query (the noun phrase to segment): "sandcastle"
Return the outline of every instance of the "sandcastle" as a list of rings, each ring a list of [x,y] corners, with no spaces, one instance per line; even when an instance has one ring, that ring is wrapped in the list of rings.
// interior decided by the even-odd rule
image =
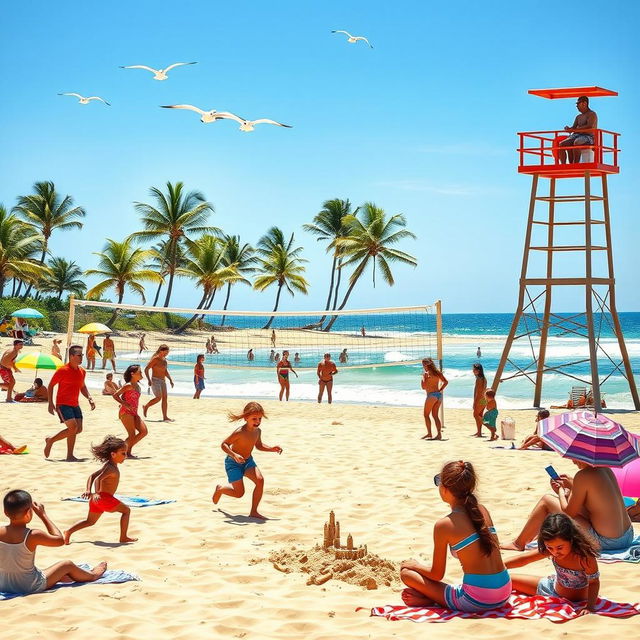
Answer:
[[[336,521],[333,509],[329,516],[329,523],[325,522],[324,526],[323,549],[327,552],[332,546],[334,550],[335,559],[342,559],[355,560],[363,558],[368,554],[367,545],[361,546],[355,549],[351,533],[347,537],[346,547],[343,547],[340,542],[340,523]]]

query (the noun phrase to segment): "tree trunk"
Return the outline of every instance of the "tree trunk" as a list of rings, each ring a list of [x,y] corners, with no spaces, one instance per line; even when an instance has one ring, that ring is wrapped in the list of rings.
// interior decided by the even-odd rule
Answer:
[[[195,321],[199,314],[196,313],[188,320],[185,323],[175,330],[175,334],[180,334],[190,327],[193,322]],[[199,309],[203,308],[206,300],[209,295],[209,293],[206,289],[200,302],[196,308]]]
[[[18,282],[16,277],[12,278],[12,288],[11,297],[14,297],[15,295],[17,284]],[[5,279],[3,277],[3,288]]]
[[[4,295],[4,290],[6,279],[3,275],[0,275],[0,297],[1,299]]]
[[[227,293],[223,309],[223,311],[226,311],[229,302],[231,290],[231,284],[229,281],[228,286]],[[224,326],[226,317],[226,315],[223,315],[221,321],[221,326]]]
[[[275,303],[273,310],[274,312],[277,311],[282,288],[283,284],[279,284]],[[264,327],[261,328],[265,329],[269,329],[275,317],[276,316],[271,316],[269,320]]]
[[[346,304],[351,293],[357,282],[359,278],[353,281],[349,286],[347,290],[344,298],[338,310],[342,310]],[[329,331],[332,327],[338,317],[334,315],[329,322],[323,331]]]
[[[40,265],[44,265],[44,263],[47,251],[48,239],[46,236],[40,261]],[[30,283],[26,291],[25,292],[23,299],[27,300],[26,299],[29,295],[32,289],[34,283]]]
[[[338,276],[335,288],[333,304],[331,309],[335,310],[336,308],[341,280],[342,270],[342,257],[340,257],[337,270],[338,272]]]
[[[113,312],[111,317],[110,318],[107,322],[107,326],[111,329],[113,329],[113,325],[115,322],[117,318],[118,312],[118,308],[116,308]],[[124,294],[124,290],[118,295],[118,299],[117,303],[119,306],[122,302]]]
[[[14,296],[17,297],[19,296],[23,285],[23,281],[21,280],[19,280],[17,289],[15,291]]]
[[[160,282],[156,292],[154,300],[152,306],[157,306],[157,304],[160,294],[163,284],[164,286],[164,281],[163,281],[161,282]]]
[[[333,292],[336,268],[337,256],[334,251],[334,255],[332,263],[330,284],[328,296],[327,301],[325,306],[325,310],[329,310],[331,307],[331,300]],[[324,322],[327,317],[325,313],[320,319],[318,324],[321,326]]]

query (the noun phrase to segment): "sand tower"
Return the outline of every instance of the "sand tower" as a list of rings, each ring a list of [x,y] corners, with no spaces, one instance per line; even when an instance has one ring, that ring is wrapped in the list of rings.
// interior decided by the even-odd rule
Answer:
[[[618,173],[618,133],[600,129],[593,129],[593,144],[572,147],[574,153],[566,155],[559,143],[570,134],[563,130],[524,132],[519,134],[519,173],[532,175],[532,184],[519,287],[518,305],[493,383],[493,389],[506,380],[525,377],[534,384],[533,406],[540,406],[544,373],[563,374],[573,381],[592,388],[595,411],[601,407],[600,385],[612,374],[623,375],[627,380],[635,408],[640,410],[640,403],[616,308],[613,254],[612,250],[607,175]],[[568,361],[550,366],[546,364],[548,339],[550,335],[586,338],[588,343],[588,357],[575,356]],[[597,87],[566,88],[530,90],[529,94],[549,99],[589,97],[592,110],[599,111],[594,97],[617,96],[617,92]],[[566,300],[556,294],[568,287],[580,287],[585,305],[571,314],[554,311],[553,301],[566,311]],[[616,339],[613,347],[600,339],[604,328],[610,329]],[[572,185],[573,195],[559,194],[560,180]],[[539,193],[541,179],[548,179],[548,190]],[[563,262],[567,255],[578,256],[578,260]],[[598,367],[599,359],[605,363],[601,374]],[[514,349],[515,343],[527,349]]]

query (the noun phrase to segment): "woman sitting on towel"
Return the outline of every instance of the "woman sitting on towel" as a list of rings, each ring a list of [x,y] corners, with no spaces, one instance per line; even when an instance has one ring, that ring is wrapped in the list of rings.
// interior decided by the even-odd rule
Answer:
[[[434,548],[431,568],[415,560],[402,562],[400,576],[407,588],[402,595],[404,602],[409,606],[443,606],[452,610],[471,612],[481,612],[502,607],[507,601],[512,589],[511,580],[502,560],[497,537],[491,518],[486,508],[479,503],[474,493],[478,481],[471,462],[459,461],[446,463],[439,474],[434,477],[434,482],[439,490],[441,499],[451,507],[451,512],[436,522],[434,529]],[[464,572],[463,583],[455,587],[441,581],[445,572],[448,546],[454,557],[458,557]]]

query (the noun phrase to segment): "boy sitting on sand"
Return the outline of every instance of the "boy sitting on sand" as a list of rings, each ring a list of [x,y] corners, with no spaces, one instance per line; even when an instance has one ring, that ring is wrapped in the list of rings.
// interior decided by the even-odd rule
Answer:
[[[491,434],[489,441],[494,441],[498,439],[496,432],[496,422],[498,415],[497,403],[495,397],[495,391],[492,389],[487,389],[485,392],[486,403],[485,410],[483,417],[483,425],[487,427],[490,430]]]
[[[113,396],[114,393],[120,388],[119,384],[113,381],[113,373],[107,373],[102,392],[102,395],[109,396]]]
[[[81,497],[89,499],[89,512],[85,519],[76,523],[65,532],[64,537],[65,544],[69,544],[71,535],[76,531],[94,525],[104,512],[112,512],[116,511],[121,513],[120,528],[120,543],[135,542],[138,538],[130,538],[127,534],[130,515],[130,508],[118,500],[114,495],[119,484],[120,474],[118,467],[127,457],[127,445],[123,440],[110,435],[106,437],[100,445],[92,446],[92,451],[95,458],[105,463],[101,469],[90,475],[87,484],[87,490]],[[92,493],[92,487],[95,481],[95,492]]]
[[[229,414],[229,421],[245,420],[245,423],[224,440],[220,448],[226,453],[225,466],[229,484],[222,485],[218,484],[212,497],[213,503],[217,504],[222,494],[238,498],[244,495],[244,488],[243,477],[247,476],[255,485],[250,513],[250,517],[265,519],[258,511],[258,506],[262,497],[264,485],[264,479],[251,455],[254,445],[258,450],[282,453],[282,448],[278,446],[270,447],[262,443],[260,425],[265,413],[261,405],[256,402],[250,402],[244,408],[240,415]]]
[[[24,594],[39,592],[49,588],[59,582],[84,582],[95,581],[106,571],[107,563],[102,561],[90,571],[85,571],[70,561],[59,562],[42,571],[36,568],[34,564],[36,546],[58,547],[65,543],[59,528],[46,516],[44,505],[33,502],[29,493],[22,490],[13,490],[6,494],[3,501],[5,514],[9,519],[9,525],[0,526],[0,591]],[[47,532],[27,528],[35,513],[46,526]]]

